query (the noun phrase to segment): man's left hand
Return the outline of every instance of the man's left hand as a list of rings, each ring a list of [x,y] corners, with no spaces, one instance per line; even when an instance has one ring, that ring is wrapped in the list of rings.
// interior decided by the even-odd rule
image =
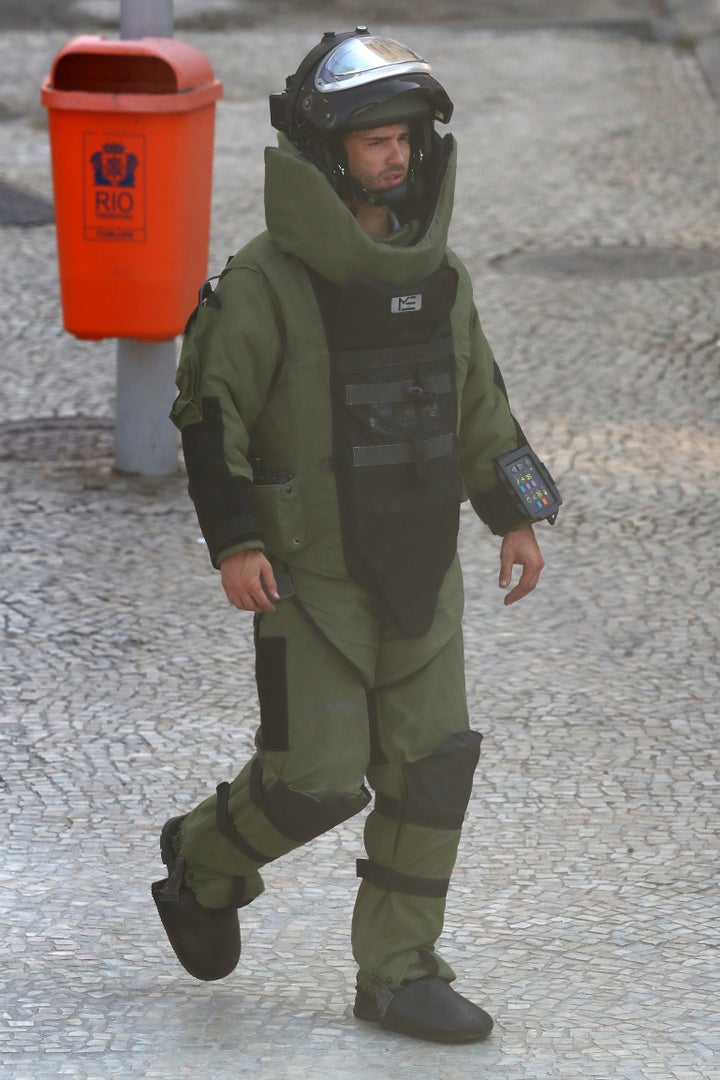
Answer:
[[[521,599],[535,589],[545,564],[531,524],[505,534],[503,539],[500,554],[500,569],[499,586],[503,589],[510,588],[513,566],[518,565],[523,567],[519,582],[506,596],[504,600],[506,606]]]

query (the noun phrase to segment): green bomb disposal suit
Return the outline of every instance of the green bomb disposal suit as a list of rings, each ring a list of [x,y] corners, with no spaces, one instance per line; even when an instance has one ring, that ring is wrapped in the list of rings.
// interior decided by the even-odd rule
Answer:
[[[364,832],[367,858],[358,861],[359,889],[351,933],[361,989],[380,979],[393,989],[425,975],[455,976],[435,950],[482,737],[468,725],[461,630],[463,592],[456,550],[458,508],[465,491],[482,519],[499,535],[520,524],[521,518],[497,483],[491,459],[523,442],[475,310],[468,272],[446,246],[454,193],[455,143],[448,135],[434,212],[426,223],[407,222],[383,241],[369,238],[321,173],[281,135],[278,148],[266,150],[266,232],[237,253],[190,320],[182,353],[173,419],[181,430],[192,496],[213,563],[251,546],[263,549],[276,566],[287,564],[295,593],[255,619],[256,667],[261,719],[254,756],[240,774],[186,816],[175,843],[186,864],[185,883],[205,907],[244,906],[262,892],[261,867],[364,809],[376,793]]]

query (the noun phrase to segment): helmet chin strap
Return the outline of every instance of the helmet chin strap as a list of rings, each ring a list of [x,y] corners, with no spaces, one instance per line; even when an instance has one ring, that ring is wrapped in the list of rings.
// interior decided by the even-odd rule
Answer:
[[[402,205],[407,199],[409,192],[409,185],[407,180],[403,180],[403,182],[386,189],[368,189],[361,186],[357,185],[358,194],[361,199],[372,206],[383,206],[394,207]]]

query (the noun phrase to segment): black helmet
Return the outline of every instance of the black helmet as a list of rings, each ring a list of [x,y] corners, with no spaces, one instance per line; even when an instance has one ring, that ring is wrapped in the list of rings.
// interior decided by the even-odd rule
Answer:
[[[286,91],[270,96],[271,123],[323,171],[342,195],[359,196],[371,202],[402,202],[417,182],[421,164],[430,152],[435,119],[447,124],[452,114],[453,105],[445,90],[430,74],[430,65],[420,56],[397,40],[373,34],[363,25],[345,33],[328,32],[301,62],[296,72],[286,79]],[[406,121],[410,126],[412,151],[407,183],[391,191],[379,193],[364,191],[347,173],[341,135],[349,131],[389,125]]]

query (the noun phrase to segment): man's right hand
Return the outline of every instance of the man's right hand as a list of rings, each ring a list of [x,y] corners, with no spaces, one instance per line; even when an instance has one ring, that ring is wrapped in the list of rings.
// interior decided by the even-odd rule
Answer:
[[[254,612],[275,611],[274,602],[280,599],[271,564],[261,550],[253,548],[238,552],[224,559],[220,567],[221,579],[228,601],[239,609]]]

